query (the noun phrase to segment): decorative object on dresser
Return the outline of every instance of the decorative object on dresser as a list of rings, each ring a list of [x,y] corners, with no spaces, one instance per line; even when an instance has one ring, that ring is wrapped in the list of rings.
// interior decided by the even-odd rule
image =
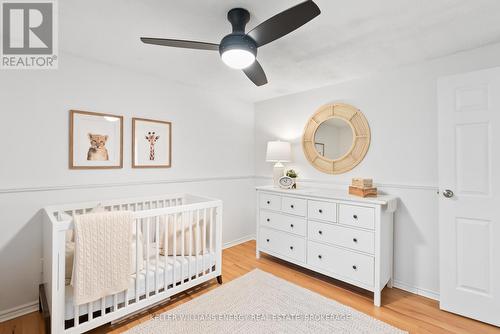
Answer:
[[[282,176],[279,180],[279,184],[280,188],[285,189],[290,189],[292,188],[294,184],[294,180],[290,177],[286,175],[284,176]]]
[[[257,188],[257,241],[256,256],[260,258],[260,251],[301,266],[374,292],[374,305],[381,306],[381,291],[385,286],[392,287],[393,245],[393,214],[397,207],[397,198],[385,194],[375,198],[364,198],[354,199],[343,191],[331,189],[303,189],[291,191],[266,186]]]
[[[352,195],[363,197],[376,197],[377,195],[377,188],[373,186],[373,181],[372,179],[364,178],[353,178],[350,186],[349,187],[349,194]]]
[[[267,145],[266,157],[266,161],[271,162],[275,162],[273,170],[273,183],[275,187],[279,187],[279,180],[284,174],[284,168],[283,162],[290,162],[291,158],[291,148],[290,143],[282,141],[270,141]]]
[[[70,110],[69,141],[69,169],[103,169],[122,168],[123,164],[123,116],[75,110]]]
[[[292,189],[296,189],[297,188],[296,179],[298,176],[297,172],[293,169],[291,169],[286,171],[286,176],[287,176],[293,179],[293,183],[291,187]]]
[[[336,174],[344,173],[351,170],[361,162],[367,153],[370,143],[370,129],[367,121],[362,112],[356,108],[347,104],[337,103],[322,106],[308,121],[304,130],[302,145],[304,153],[308,161],[317,169],[325,173]]]
[[[373,187],[373,179],[369,178],[364,178],[359,177],[355,178],[352,178],[351,184],[353,187],[364,188],[369,188]]]
[[[172,135],[171,122],[139,118],[132,118],[132,168],[167,168],[171,167],[171,163],[172,147],[171,148]]]

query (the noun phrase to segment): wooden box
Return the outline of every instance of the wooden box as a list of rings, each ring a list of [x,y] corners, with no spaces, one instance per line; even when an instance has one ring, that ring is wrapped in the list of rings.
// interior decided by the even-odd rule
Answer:
[[[372,188],[373,186],[373,180],[368,178],[353,178],[352,181],[352,186],[360,188]]]
[[[349,194],[361,197],[376,197],[377,195],[377,188],[373,187],[369,188],[362,188],[351,186],[349,186]]]

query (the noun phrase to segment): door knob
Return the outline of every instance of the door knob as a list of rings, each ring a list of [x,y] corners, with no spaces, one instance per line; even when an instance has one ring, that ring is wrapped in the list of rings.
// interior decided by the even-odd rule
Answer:
[[[447,198],[452,198],[454,196],[454,192],[451,190],[447,189],[443,191],[443,196]]]

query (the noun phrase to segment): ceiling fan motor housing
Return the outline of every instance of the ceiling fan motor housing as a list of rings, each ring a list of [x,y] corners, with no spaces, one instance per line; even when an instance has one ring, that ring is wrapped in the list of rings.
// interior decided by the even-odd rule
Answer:
[[[250,37],[246,35],[242,34],[237,34],[233,33],[224,37],[221,41],[219,47],[219,52],[221,55],[226,51],[234,49],[246,50],[250,52],[255,56],[257,55],[257,45],[255,41]]]
[[[245,9],[241,8],[234,8],[229,11],[227,15],[228,20],[231,24],[233,30],[231,34],[225,36],[221,41],[219,45],[219,51],[221,55],[226,51],[233,49],[240,49],[246,50],[250,52],[255,56],[257,55],[257,44],[252,38],[245,34],[245,25],[249,22],[250,16],[249,12]]]

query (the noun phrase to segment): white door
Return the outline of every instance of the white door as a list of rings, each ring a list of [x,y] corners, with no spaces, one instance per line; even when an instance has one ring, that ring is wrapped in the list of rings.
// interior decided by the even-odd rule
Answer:
[[[500,158],[500,68],[479,71],[442,78],[438,82],[439,122],[439,184],[440,188],[439,211],[440,287],[440,307],[445,310],[495,325],[500,326]]]

